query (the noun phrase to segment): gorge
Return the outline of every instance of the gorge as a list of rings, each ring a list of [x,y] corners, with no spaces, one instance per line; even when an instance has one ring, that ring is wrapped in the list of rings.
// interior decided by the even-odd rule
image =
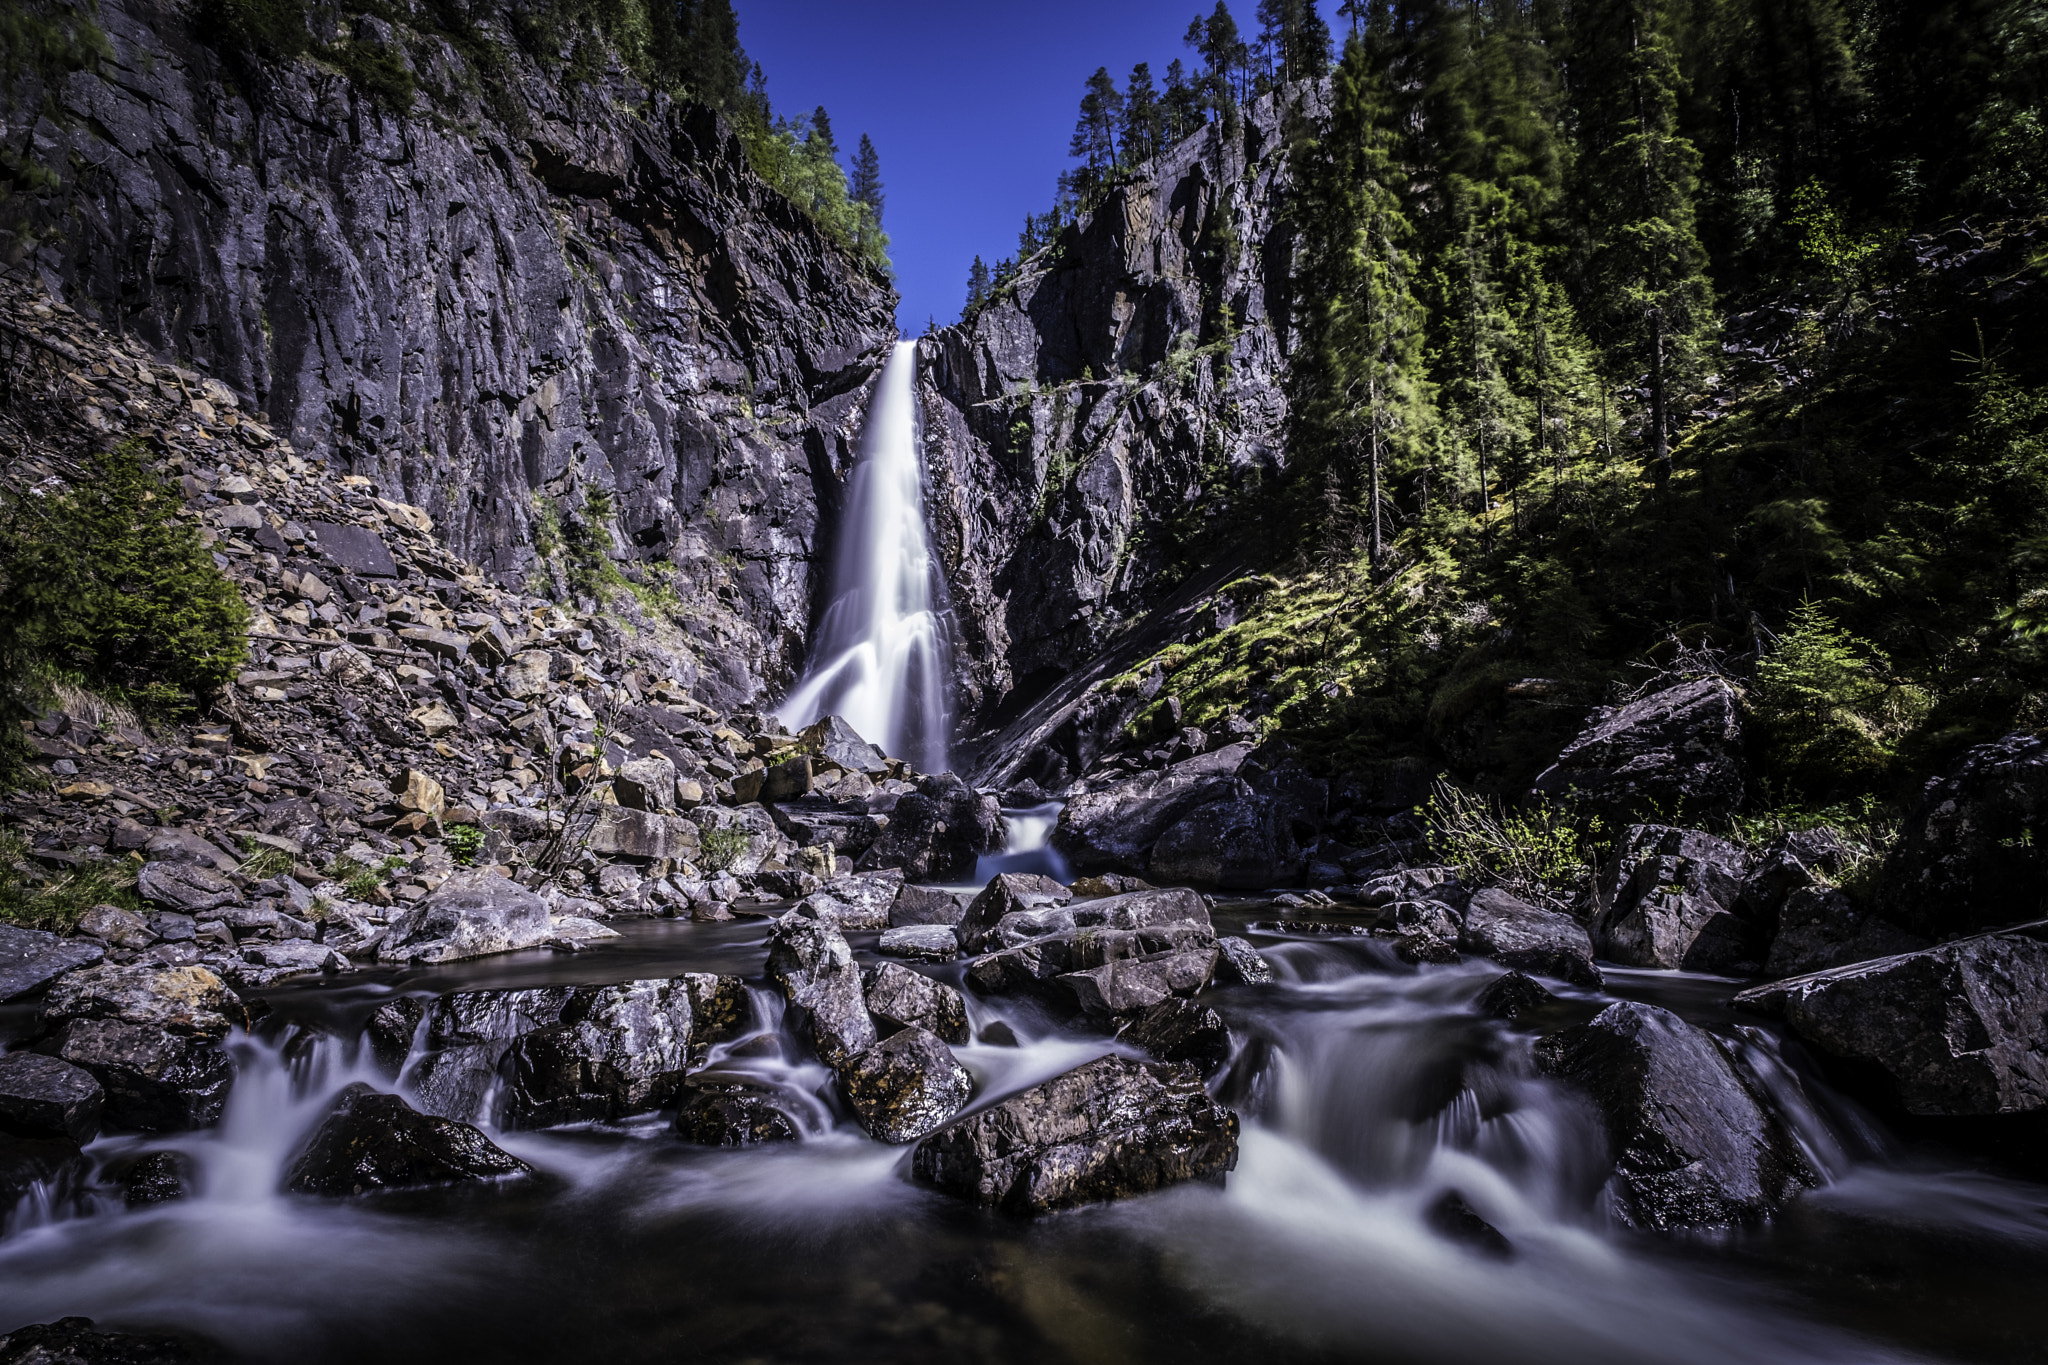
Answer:
[[[899,338],[878,213],[824,153],[829,123],[772,117],[723,6],[234,4],[48,0],[37,61],[7,57],[0,389],[0,963],[0,1362],[331,1361],[2038,1361],[2048,1326],[2048,929],[2039,480],[2048,477],[2047,242],[2033,182],[1975,188],[1971,217],[1860,218],[1792,183],[1782,224],[1854,260],[1768,271],[1766,235],[1729,247],[1702,188],[1718,321],[1680,338],[1673,285],[1645,337],[1599,311],[1598,214],[1559,191],[1556,232],[1519,256],[1513,212],[1478,225],[1471,146],[1533,146],[1509,99],[1462,142],[1459,80],[1532,81],[1546,51],[1577,62],[1542,99],[1594,175],[1597,44],[1629,6],[1360,6],[1336,52],[1312,5],[1272,5],[1265,56],[1233,55],[1215,8],[1189,35],[1209,73],[1170,77],[1157,123],[1088,131],[1146,86],[1097,75],[1059,201],[946,326]],[[1624,14],[1709,81],[1712,25],[1765,11],[1736,1]],[[1924,111],[1963,96],[1900,78],[1866,35],[1858,78]],[[1680,107],[1714,187],[1716,108]],[[1993,70],[2033,72],[2019,24]],[[1504,154],[1515,195],[1551,171]]]

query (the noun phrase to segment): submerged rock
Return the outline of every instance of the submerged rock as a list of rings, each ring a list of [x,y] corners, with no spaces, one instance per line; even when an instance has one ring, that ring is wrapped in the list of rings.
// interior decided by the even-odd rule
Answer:
[[[1870,1066],[1887,1078],[1895,1099],[1910,1113],[1934,1116],[1977,1116],[2033,1112],[2048,1107],[2048,920],[1928,949],[1801,976],[1746,990],[1734,998],[1738,1006],[1781,1018],[1800,1039],[1827,1056]]]
[[[941,1039],[922,1027],[903,1028],[853,1060],[839,1074],[840,1083],[863,1128],[879,1141],[907,1143],[927,1134],[956,1113],[972,1095],[972,1078]]]
[[[1462,937],[1463,947],[1513,968],[1597,989],[1603,979],[1594,963],[1592,941],[1583,926],[1567,915],[1533,906],[1499,889],[1474,891],[1465,913]]]
[[[1535,1049],[1539,1067],[1587,1094],[1602,1117],[1616,1160],[1607,1189],[1613,1213],[1628,1226],[1661,1230],[1741,1224],[1763,1219],[1818,1178],[1776,1113],[1746,1081],[1719,1040],[1662,1009],[1626,1001],[1608,1007],[1588,1023],[1542,1038]]]
[[[1107,1055],[953,1122],[922,1139],[913,1155],[912,1172],[918,1179],[973,1202],[1023,1215],[1081,1203],[1126,1197],[1184,1181],[1219,1178],[1237,1163],[1238,1118],[1209,1097],[1194,1066],[1144,1063]]]
[[[731,1148],[797,1140],[799,1134],[793,1121],[775,1106],[772,1092],[763,1087],[736,1081],[694,1081],[686,1086],[674,1120],[674,1131],[684,1140],[698,1145]]]
[[[1483,1219],[1460,1192],[1451,1189],[1431,1204],[1425,1215],[1425,1221],[1432,1231],[1448,1240],[1462,1245],[1479,1254],[1497,1259],[1511,1259],[1514,1253],[1512,1245],[1504,1235]]]
[[[466,1123],[418,1112],[396,1095],[384,1094],[359,1081],[343,1090],[285,1175],[285,1188],[295,1193],[342,1197],[380,1190],[452,1184],[530,1174],[532,1168],[491,1143],[478,1129]]]

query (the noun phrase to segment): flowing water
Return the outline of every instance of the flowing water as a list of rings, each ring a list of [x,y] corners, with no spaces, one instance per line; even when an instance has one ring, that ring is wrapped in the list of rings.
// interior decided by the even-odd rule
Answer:
[[[915,394],[916,344],[900,342],[885,365],[868,412],[842,518],[827,609],[815,639],[807,672],[777,713],[787,724],[800,728],[827,714],[839,714],[866,739],[925,773],[950,771],[949,647],[935,565],[927,543]]]
[[[827,1071],[784,1029],[778,997],[757,987],[750,1029],[714,1050],[708,1069],[770,1085],[804,1137],[784,1147],[721,1153],[682,1145],[659,1118],[536,1134],[496,1132],[487,1095],[466,1113],[544,1174],[533,1180],[333,1202],[280,1194],[283,1170],[331,1096],[352,1079],[411,1094],[417,1058],[394,1076],[359,1042],[363,1019],[390,994],[601,981],[741,967],[760,985],[765,926],[646,922],[574,959],[536,954],[274,992],[265,1024],[235,1042],[242,1072],[220,1127],[174,1139],[103,1138],[89,1150],[105,1173],[147,1148],[187,1153],[200,1176],[195,1197],[138,1211],[123,1208],[109,1177],[16,1209],[0,1247],[0,1329],[78,1312],[114,1324],[186,1327],[259,1361],[444,1360],[1095,1362],[1404,1361],[1710,1362],[2039,1359],[2048,1336],[2048,1190],[1897,1151],[1856,1111],[1801,1074],[1768,1034],[1729,1024],[1726,982],[1617,972],[1616,989],[1679,1009],[1734,1041],[1752,1075],[1780,1098],[1829,1182],[1764,1231],[1671,1240],[1611,1228],[1600,1209],[1605,1144],[1591,1115],[1529,1064],[1533,1035],[1479,1015],[1471,1002],[1500,969],[1482,963],[1409,969],[1372,941],[1254,936],[1281,978],[1274,986],[1211,991],[1238,1044],[1215,1090],[1246,1117],[1240,1162],[1227,1181],[1026,1221],[979,1214],[909,1182],[905,1150],[866,1140],[832,1094]],[[1058,1025],[1026,1003],[969,998],[977,1038],[1001,1020],[1021,1044],[961,1046],[981,1106],[1115,1047]],[[1438,1235],[1429,1209],[1454,1190],[1513,1244],[1504,1260]],[[1543,1026],[1586,1015],[1607,997],[1568,997]]]

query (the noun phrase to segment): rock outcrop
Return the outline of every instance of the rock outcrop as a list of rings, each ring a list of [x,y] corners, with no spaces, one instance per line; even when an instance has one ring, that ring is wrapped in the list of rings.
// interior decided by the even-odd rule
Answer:
[[[1889,920],[1907,931],[1931,939],[1951,938],[1992,927],[2037,919],[2048,913],[2048,741],[2034,735],[2018,734],[1969,750],[1954,771],[1930,783],[1885,862],[1879,910]]]
[[[202,966],[103,965],[72,972],[52,987],[42,1006],[42,1023],[52,1034],[49,1046],[56,1057],[91,1074],[104,1090],[104,1120],[115,1127],[168,1131],[209,1126],[220,1118],[235,1076],[235,1064],[222,1044],[233,1027],[248,1020],[243,1004],[218,976]]]
[[[1592,929],[1601,954],[1625,966],[1706,971],[1752,971],[1764,955],[1765,930],[1740,913],[1749,861],[1743,851],[1727,841],[1697,831],[1657,825],[1628,826],[1611,862],[1603,870],[1599,889],[1602,908]]]
[[[1709,677],[1670,687],[1596,718],[1533,783],[1539,793],[1569,799],[1617,820],[1639,819],[1647,815],[1701,822],[1728,815],[1740,804],[1744,790],[1740,716],[1735,689],[1723,679]]]

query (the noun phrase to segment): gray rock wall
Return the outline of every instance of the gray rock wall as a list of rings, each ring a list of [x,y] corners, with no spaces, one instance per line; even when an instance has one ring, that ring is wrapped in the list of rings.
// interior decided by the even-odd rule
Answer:
[[[1231,552],[1233,520],[1254,488],[1283,463],[1283,367],[1291,336],[1286,310],[1294,240],[1279,211],[1287,183],[1279,106],[1269,97],[1250,110],[1237,140],[1209,128],[1159,157],[1149,170],[1024,265],[1014,287],[964,323],[935,332],[921,343],[921,394],[932,528],[958,622],[960,712],[969,731],[989,731],[1103,649],[1129,619],[1152,609],[1179,582],[1198,534],[1209,532],[1205,555]]]
[[[40,92],[25,89],[0,119],[0,134],[66,174],[67,192],[43,202],[52,235],[27,263],[79,310],[224,383],[304,452],[371,480],[382,495],[428,509],[450,548],[512,585],[532,576],[542,497],[572,519],[594,490],[606,491],[614,514],[599,527],[619,560],[673,563],[675,590],[703,650],[699,691],[727,707],[783,685],[800,663],[831,511],[852,452],[867,386],[895,335],[892,288],[851,263],[750,171],[732,131],[709,111],[651,95],[614,68],[586,86],[545,75],[487,10],[480,23],[507,55],[498,70],[472,72],[447,40],[358,16],[354,36],[412,65],[425,92],[401,118],[330,67],[306,58],[252,73],[199,41],[184,10],[152,0],[103,0],[98,12],[115,58],[57,92],[64,119],[34,123]]]

